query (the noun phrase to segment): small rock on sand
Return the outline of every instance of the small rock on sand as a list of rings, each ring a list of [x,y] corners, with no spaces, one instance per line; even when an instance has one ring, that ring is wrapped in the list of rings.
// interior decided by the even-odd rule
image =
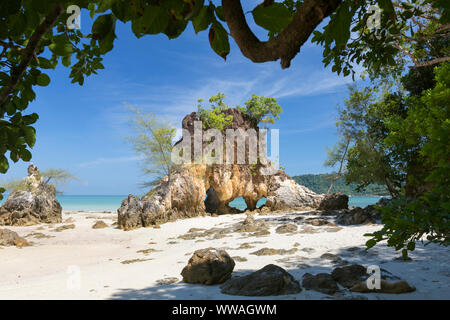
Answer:
[[[295,224],[289,223],[279,226],[275,231],[275,232],[281,234],[292,233],[296,232],[298,228]]]
[[[109,226],[103,221],[102,220],[95,222],[95,223],[92,227],[92,229],[99,229],[106,228]]]
[[[21,248],[25,246],[31,246],[31,244],[25,239],[21,237],[15,232],[8,229],[0,229],[0,246],[15,246],[19,248]]]

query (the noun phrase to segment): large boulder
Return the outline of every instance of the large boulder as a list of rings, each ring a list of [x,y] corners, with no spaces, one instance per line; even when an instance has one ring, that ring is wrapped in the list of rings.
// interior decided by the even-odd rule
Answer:
[[[41,223],[60,223],[62,220],[62,207],[56,199],[56,191],[54,186],[47,184],[41,176],[37,167],[32,164],[28,167],[28,176],[22,180],[17,190],[11,192],[4,204],[0,208],[0,225],[21,226],[26,226]]]
[[[349,197],[346,195],[339,192],[338,193],[328,194],[324,196],[319,205],[318,210],[337,210],[348,209],[348,205]]]
[[[245,276],[232,278],[221,286],[221,292],[225,294],[243,296],[274,296],[300,293],[301,289],[300,285],[294,277],[282,268],[272,264],[270,264],[257,271]]]
[[[182,165],[169,178],[165,177],[146,195],[140,199],[131,195],[123,201],[121,206],[118,210],[118,227],[126,230],[154,225],[182,218],[194,217],[199,215],[235,213],[239,211],[229,206],[230,202],[237,198],[242,197],[245,201],[248,210],[252,211],[256,209],[257,202],[262,198],[266,198],[265,210],[304,210],[317,209],[322,200],[323,196],[315,193],[307,188],[298,184],[281,170],[276,170],[270,162],[266,163],[248,164],[238,164],[234,162],[230,164],[207,164],[203,162],[192,164]],[[252,129],[258,132],[259,128],[238,109],[230,109],[223,111],[226,115],[233,115],[232,123],[224,127],[222,133],[225,138],[227,129]],[[193,161],[195,122],[199,120],[197,113],[192,113],[183,118],[182,127],[191,134],[191,154]],[[236,148],[234,155],[236,159],[238,154],[249,155],[249,148],[246,144],[244,149]],[[202,142],[202,149],[206,148],[206,141]],[[183,142],[183,137],[175,146]]]
[[[235,264],[234,260],[230,257],[226,251],[210,248],[195,251],[188,263],[183,269],[181,274],[185,283],[212,285],[223,283],[231,277]]]
[[[337,218],[337,223],[344,225],[349,225],[366,224],[375,222],[376,212],[374,209],[374,206],[368,206],[364,208],[357,207],[350,210],[344,210]]]

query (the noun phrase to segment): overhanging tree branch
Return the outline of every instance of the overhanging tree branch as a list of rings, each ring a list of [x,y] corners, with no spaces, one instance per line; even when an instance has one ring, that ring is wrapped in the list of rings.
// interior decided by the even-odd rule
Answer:
[[[56,4],[44,20],[36,29],[30,39],[26,47],[22,52],[22,59],[20,63],[17,67],[13,69],[11,73],[11,77],[7,85],[3,87],[0,91],[0,107],[6,102],[9,95],[15,89],[21,78],[26,69],[34,56],[35,52],[39,45],[42,38],[54,25],[64,10],[61,4]],[[4,115],[4,111],[0,111],[0,120]]]
[[[281,58],[281,65],[283,69],[289,67],[291,61],[300,50],[301,47],[320,23],[325,18],[335,11],[341,2],[341,0],[305,0],[298,9],[291,23],[280,33],[275,37],[267,41],[260,41],[251,30],[247,24],[240,0],[222,0],[222,4],[225,18],[231,35],[234,39],[241,50],[242,54],[254,62],[260,62],[275,61]]]

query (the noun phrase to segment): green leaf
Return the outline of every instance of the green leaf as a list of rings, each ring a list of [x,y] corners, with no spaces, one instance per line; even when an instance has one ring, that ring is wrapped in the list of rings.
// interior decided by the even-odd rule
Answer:
[[[276,33],[278,33],[282,31],[289,25],[292,20],[292,14],[287,7],[280,3],[274,3],[269,6],[258,5],[252,12],[255,23],[267,30]]]
[[[212,48],[215,52],[225,60],[230,51],[230,47],[229,43],[228,34],[227,32],[222,25],[218,22],[215,22],[211,27],[209,31],[209,41]]]
[[[70,42],[64,34],[60,34],[62,35],[58,35],[53,38],[53,42],[49,45],[49,49],[55,54],[59,56],[65,56],[70,55],[74,52],[72,44]]]
[[[47,86],[50,82],[50,77],[47,75],[43,73],[41,73],[37,78],[37,84],[40,86]]]
[[[0,173],[6,173],[9,167],[9,164],[7,159],[4,155],[0,155]]]
[[[115,22],[113,17],[112,14],[106,14],[98,17],[97,18],[93,24],[92,29],[92,38],[96,40],[100,40],[104,38],[109,35],[113,31]]]
[[[66,56],[62,57],[61,61],[62,61],[63,66],[68,67],[71,65],[71,56]]]
[[[407,250],[412,251],[416,250],[415,249],[415,243],[416,242],[412,241],[410,242],[409,242],[407,246]]]
[[[145,34],[156,34],[164,32],[168,25],[169,21],[169,15],[168,11],[164,8],[150,5],[145,8],[144,13],[141,19],[141,32]]]
[[[214,20],[214,18],[212,10],[210,6],[204,6],[206,7],[202,7],[199,13],[192,21],[193,27],[194,27],[194,31],[197,33],[204,30],[208,28],[208,27]]]
[[[222,6],[218,6],[216,7],[215,8],[215,12],[218,18],[224,22],[226,22],[225,20],[224,11],[223,13],[223,8]]]
[[[26,142],[31,149],[34,146],[36,138],[36,133],[34,128],[29,126],[26,126],[22,128],[24,133],[24,137]]]
[[[369,249],[376,245],[376,240],[372,239],[368,240],[366,243],[366,247]]]
[[[22,160],[26,162],[31,160],[32,156],[29,150],[25,149],[22,149],[20,152],[20,156]]]

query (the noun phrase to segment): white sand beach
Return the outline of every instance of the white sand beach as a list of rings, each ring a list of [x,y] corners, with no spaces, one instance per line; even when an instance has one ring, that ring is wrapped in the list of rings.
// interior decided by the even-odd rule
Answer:
[[[281,234],[275,233],[276,227],[288,221],[298,224],[300,230],[305,225],[303,221],[311,216],[301,214],[255,215],[255,219],[263,219],[271,223],[270,235],[256,237],[243,233],[231,233],[222,238],[204,237],[188,240],[177,238],[193,228],[209,229],[226,227],[245,220],[245,214],[224,215],[216,217],[198,217],[164,224],[157,228],[142,228],[131,231],[123,231],[111,226],[117,218],[117,213],[81,212],[63,212],[63,220],[73,220],[62,224],[25,227],[7,227],[33,243],[33,246],[21,248],[11,247],[0,248],[0,299],[243,299],[247,298],[222,294],[219,285],[209,286],[183,283],[180,273],[195,250],[210,247],[225,249],[231,257],[245,257],[248,261],[236,261],[233,277],[255,271],[270,263],[283,267],[301,282],[301,278],[304,273],[330,272],[333,268],[331,261],[319,257],[325,253],[332,253],[349,262],[365,265],[378,265],[405,280],[417,288],[415,292],[400,295],[371,293],[363,295],[370,299],[450,299],[450,259],[449,248],[431,244],[425,247],[419,244],[416,250],[410,254],[412,261],[395,260],[399,253],[381,244],[366,252],[362,249],[367,238],[362,235],[380,229],[380,224],[351,226],[343,226],[341,230],[327,226],[310,226],[315,233],[295,233]],[[349,297],[354,293],[331,296],[303,289],[299,294],[263,298],[268,299],[333,299]],[[258,256],[250,253],[265,247],[279,249],[298,249],[294,253],[283,255]],[[158,285],[156,280],[175,276],[180,281],[167,285]],[[92,224],[101,219],[109,225],[103,229],[92,229]],[[53,230],[58,226],[74,224],[75,228],[57,232]],[[77,272],[79,270],[80,287],[73,285]],[[248,243],[252,248],[238,249],[242,243]],[[32,232],[39,233],[38,237],[32,236]],[[305,219],[293,220],[299,216]]]

